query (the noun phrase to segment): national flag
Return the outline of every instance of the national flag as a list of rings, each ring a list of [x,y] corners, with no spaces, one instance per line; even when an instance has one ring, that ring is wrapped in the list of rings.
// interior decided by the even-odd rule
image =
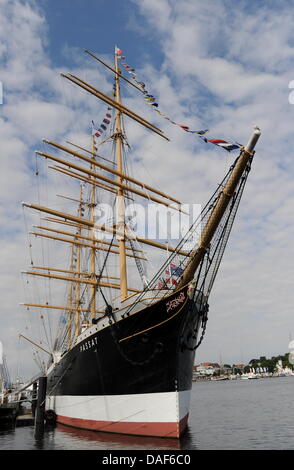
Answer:
[[[124,52],[116,46],[115,47],[115,53],[118,55],[120,55]]]
[[[176,280],[171,277],[168,278],[164,281],[168,284],[177,285],[178,283]]]
[[[171,276],[177,276],[177,277],[181,275],[183,271],[183,269],[173,264],[170,264],[168,268],[165,271],[165,275],[169,276],[165,279],[165,283],[175,285],[179,284],[178,283],[178,281]]]
[[[174,264],[170,264],[168,268],[165,270],[165,274],[168,274],[170,276],[179,276],[183,273],[183,269],[178,266],[177,266]]]
[[[183,272],[183,269],[173,264],[170,264],[170,271],[172,275],[180,276]]]
[[[210,139],[204,138],[202,139],[206,142],[209,142],[213,144],[221,147],[229,151],[240,148],[242,146],[239,144],[235,143],[231,143],[227,141],[220,139]]]

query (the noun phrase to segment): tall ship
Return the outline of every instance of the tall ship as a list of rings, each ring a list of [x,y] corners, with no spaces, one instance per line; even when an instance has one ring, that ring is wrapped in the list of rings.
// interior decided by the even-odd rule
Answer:
[[[180,438],[187,427],[195,352],[204,337],[209,311],[208,300],[228,239],[250,169],[260,130],[255,128],[246,146],[238,145],[239,154],[199,215],[195,217],[176,241],[166,242],[137,232],[133,216],[152,204],[187,218],[186,208],[179,200],[133,176],[128,158],[130,147],[125,130],[124,119],[132,121],[141,126],[140,132],[155,133],[154,138],[169,140],[161,129],[124,105],[121,98],[121,86],[132,86],[150,100],[143,83],[123,76],[121,51],[115,48],[114,65],[108,65],[91,52],[85,51],[113,74],[114,83],[111,97],[73,74],[62,74],[64,78],[92,97],[103,101],[107,107],[103,126],[93,126],[88,148],[68,141],[67,145],[45,140],[43,150],[35,152],[38,161],[44,159],[51,172],[56,173],[66,181],[58,186],[71,190],[70,195],[62,195],[56,208],[34,203],[22,203],[29,213],[36,212],[40,221],[30,237],[49,240],[43,249],[53,243],[56,256],[44,259],[55,259],[56,265],[40,265],[32,259],[30,269],[24,272],[30,277],[54,281],[59,287],[65,285],[66,291],[57,298],[26,302],[26,308],[47,312],[57,319],[56,335],[51,345],[26,338],[48,355],[48,361],[41,371],[47,379],[46,409],[54,412],[58,423],[89,430],[147,436],[159,436],[167,438]],[[149,270],[151,249],[155,256],[155,271]],[[70,210],[60,211],[61,201],[65,201]],[[35,289],[40,299],[43,291]],[[148,220],[149,227],[155,222],[152,218]],[[172,160],[168,167],[172,172]]]

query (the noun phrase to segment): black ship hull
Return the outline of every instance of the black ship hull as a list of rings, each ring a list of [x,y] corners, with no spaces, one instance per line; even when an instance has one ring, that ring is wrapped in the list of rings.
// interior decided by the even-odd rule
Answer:
[[[133,314],[119,316],[115,313],[99,322],[101,326],[93,326],[84,336],[80,336],[77,344],[69,351],[48,371],[47,392],[47,409],[54,409],[58,422],[82,428],[109,432],[170,437],[180,437],[188,422],[190,392],[192,384],[192,371],[198,330],[203,312],[189,296],[186,287],[166,298]]]

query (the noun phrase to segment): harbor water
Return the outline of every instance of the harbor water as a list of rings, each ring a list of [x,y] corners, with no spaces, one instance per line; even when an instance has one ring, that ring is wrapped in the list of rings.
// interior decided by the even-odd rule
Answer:
[[[21,427],[0,430],[0,450],[88,450],[200,450],[294,450],[293,394],[294,386],[294,376],[259,379],[255,380],[238,380],[194,382],[192,391],[189,426],[187,433],[181,440],[128,436],[119,435],[80,430],[60,425],[50,429],[46,429],[43,438],[38,441],[34,440],[34,430],[32,426]]]

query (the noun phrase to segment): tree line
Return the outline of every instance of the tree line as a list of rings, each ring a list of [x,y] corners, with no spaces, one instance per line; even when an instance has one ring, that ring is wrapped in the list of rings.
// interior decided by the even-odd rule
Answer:
[[[285,353],[284,355],[273,356],[269,359],[262,355],[259,359],[251,359],[247,365],[242,370],[235,367],[235,363],[231,366],[225,363],[224,368],[230,368],[234,369],[235,373],[241,373],[246,372],[244,373],[250,372],[250,369],[266,368],[267,371],[272,373],[275,372],[277,362],[281,359],[283,368],[288,367],[292,369],[293,365],[289,361],[289,353]]]

